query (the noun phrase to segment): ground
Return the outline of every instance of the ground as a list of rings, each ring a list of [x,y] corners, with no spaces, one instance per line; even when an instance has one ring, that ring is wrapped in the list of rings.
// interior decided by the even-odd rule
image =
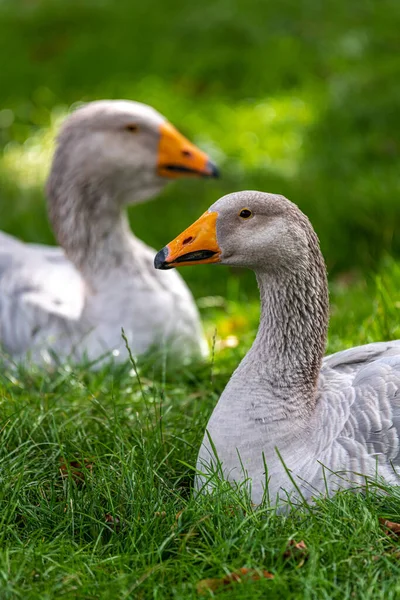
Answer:
[[[0,4],[0,227],[28,241],[54,243],[46,218],[43,186],[57,126],[74,102],[106,97],[138,99],[155,106],[220,164],[222,176],[219,181],[179,181],[168,187],[156,201],[132,208],[130,215],[135,232],[158,250],[195,219],[222,194],[243,188],[284,193],[308,214],[320,238],[329,273],[332,305],[328,352],[375,340],[400,338],[399,138],[400,64],[397,0],[350,4],[342,0],[265,3],[254,0],[188,2],[153,0],[137,7],[132,1],[75,2],[4,0]],[[245,581],[205,593],[223,598],[385,598],[399,598],[399,542],[379,522],[379,517],[400,522],[400,495],[398,489],[369,489],[363,494],[345,493],[298,508],[286,517],[250,506],[245,496],[223,489],[215,500],[192,498],[195,459],[208,417],[227,380],[254,337],[258,316],[257,291],[253,274],[210,265],[182,270],[198,301],[214,357],[208,363],[166,372],[152,367],[151,358],[144,365],[107,366],[99,374],[63,364],[51,371],[2,368],[0,375],[0,597],[6,599],[99,598],[197,598],[197,584],[204,578],[221,578],[242,567],[269,571],[275,578]],[[289,540],[306,544],[304,552],[294,552]]]

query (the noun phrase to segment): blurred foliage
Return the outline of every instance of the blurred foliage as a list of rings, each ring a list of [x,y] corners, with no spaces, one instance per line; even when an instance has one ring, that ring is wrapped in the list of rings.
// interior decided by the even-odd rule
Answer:
[[[43,183],[51,154],[52,138],[60,119],[75,102],[107,97],[136,99],[155,106],[220,164],[223,176],[218,182],[180,181],[168,187],[158,200],[131,209],[135,233],[155,248],[163,246],[222,194],[239,189],[259,189],[284,193],[308,214],[316,229],[331,273],[376,267],[384,253],[399,256],[400,190],[399,150],[400,146],[400,37],[398,33],[400,6],[398,0],[386,0],[349,3],[343,0],[263,2],[259,0],[208,0],[201,3],[153,0],[141,3],[124,0],[72,0],[1,0],[0,5],[0,193],[0,227],[27,240],[52,242],[43,199]],[[233,287],[241,298],[256,289],[252,277],[212,266],[183,270],[196,294],[225,293]]]

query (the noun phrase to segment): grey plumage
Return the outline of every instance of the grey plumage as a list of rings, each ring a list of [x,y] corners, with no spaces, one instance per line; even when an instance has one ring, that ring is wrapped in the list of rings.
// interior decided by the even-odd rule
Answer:
[[[365,483],[365,477],[380,477],[389,483],[399,483],[397,469],[400,465],[400,341],[376,343],[343,351],[323,359],[328,322],[328,297],[326,271],[317,236],[308,220],[295,205],[282,196],[257,192],[242,192],[223,197],[210,207],[209,213],[217,213],[216,228],[221,263],[251,268],[255,271],[260,290],[261,306],[260,326],[253,345],[232,376],[210,418],[198,458],[197,489],[212,488],[209,476],[217,464],[213,444],[225,475],[231,481],[239,484],[249,478],[253,502],[260,503],[267,487],[271,501],[282,503],[289,495],[293,500],[301,495],[310,500],[316,494],[333,494],[337,489]],[[252,217],[243,221],[239,215],[244,207],[252,212]]]
[[[60,134],[47,186],[50,219],[58,241],[63,249],[23,243],[0,232],[0,346],[16,360],[32,360],[37,363],[51,362],[52,356],[77,361],[84,359],[95,360],[112,352],[115,360],[126,360],[127,355],[121,333],[123,326],[133,354],[140,354],[154,347],[184,361],[205,353],[206,347],[196,306],[183,280],[174,273],[157,273],[152,266],[153,251],[132,234],[125,213],[125,205],[147,199],[161,190],[167,182],[157,171],[157,157],[161,126],[166,119],[149,106],[125,101],[98,101],[80,108],[67,119]],[[133,122],[137,130],[134,135],[127,129]]]

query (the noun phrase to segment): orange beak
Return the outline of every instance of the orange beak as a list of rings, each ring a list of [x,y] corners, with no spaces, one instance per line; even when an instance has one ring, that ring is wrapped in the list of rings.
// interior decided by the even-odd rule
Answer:
[[[160,139],[158,151],[157,173],[161,176],[173,179],[183,177],[218,177],[219,173],[215,164],[211,162],[206,154],[190,142],[182,135],[169,122],[164,122],[160,127]]]
[[[216,224],[218,213],[207,211],[187,229],[161,250],[157,254],[154,261],[154,265],[156,269],[166,270],[175,267],[187,265],[204,264],[216,263],[220,261],[221,250],[217,241],[216,228]]]

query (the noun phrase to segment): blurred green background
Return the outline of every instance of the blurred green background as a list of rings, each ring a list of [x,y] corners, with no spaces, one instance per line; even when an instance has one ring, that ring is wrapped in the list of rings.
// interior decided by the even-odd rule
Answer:
[[[214,158],[222,170],[220,181],[180,181],[170,185],[156,201],[134,207],[130,212],[135,233],[155,248],[162,247],[224,193],[242,189],[258,189],[286,194],[308,214],[319,236],[331,276],[356,270],[363,272],[377,268],[385,254],[400,256],[400,189],[400,0],[349,2],[342,0],[281,0],[277,3],[258,0],[210,0],[199,2],[152,0],[82,0],[76,1],[0,0],[0,227],[28,241],[54,242],[46,217],[43,188],[52,149],[52,141],[61,119],[75,102],[103,98],[131,98],[153,105]],[[193,267],[182,271],[197,295],[231,293],[243,297],[257,293],[252,276],[213,267]]]

